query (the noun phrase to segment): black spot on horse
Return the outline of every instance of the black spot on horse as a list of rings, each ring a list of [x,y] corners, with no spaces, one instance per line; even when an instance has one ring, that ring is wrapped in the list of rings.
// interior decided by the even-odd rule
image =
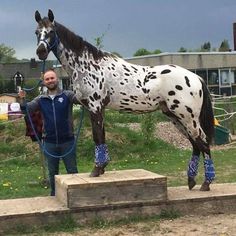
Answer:
[[[199,90],[199,97],[202,97],[202,90]]]
[[[191,108],[187,106],[185,106],[187,111],[192,114],[192,112],[193,112]]]
[[[177,85],[174,87],[178,90],[183,90],[183,87],[179,85]]]
[[[100,81],[99,85],[99,89],[102,90],[102,83]]]
[[[166,74],[171,72],[171,70],[167,69],[164,70],[160,73],[162,74]]]
[[[150,92],[150,89],[142,88],[142,91],[146,94]]]
[[[122,95],[126,95],[126,93],[122,92],[119,93]],[[114,90],[114,89],[113,88],[113,90]]]
[[[193,120],[193,127],[196,128],[197,126],[196,121]]]
[[[69,58],[69,53],[67,52],[65,52],[65,56],[68,61]]]
[[[174,96],[176,94],[175,91],[169,91],[168,94],[170,96]]]
[[[135,101],[137,101],[137,96],[132,96],[131,94],[130,98]]]
[[[175,99],[172,101],[176,104],[179,104],[180,103],[179,100]]]
[[[97,93],[96,91],[93,95],[93,97],[96,101],[97,100],[101,99],[101,96],[97,94]]]
[[[130,72],[130,70],[126,67],[123,68],[128,72]]]
[[[188,87],[191,87],[189,79],[186,75],[185,77],[185,80]]]
[[[131,101],[128,99],[122,99],[123,101],[127,102]]]
[[[193,92],[190,92],[190,95],[193,96]]]
[[[177,104],[172,104],[174,105],[171,105],[170,109],[173,110],[174,110],[179,107]]]
[[[182,114],[180,114],[181,118],[185,118],[184,114],[180,113]]]
[[[122,102],[121,100],[120,104],[129,106],[130,104],[126,102]]]

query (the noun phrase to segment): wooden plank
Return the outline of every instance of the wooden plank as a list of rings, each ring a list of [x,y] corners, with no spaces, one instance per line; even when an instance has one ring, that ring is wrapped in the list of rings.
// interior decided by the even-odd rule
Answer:
[[[60,175],[56,176],[56,197],[68,207],[72,208],[94,206],[113,205],[142,202],[162,201],[167,199],[167,182],[166,177],[141,169],[136,169],[134,170],[108,171],[102,176],[95,178],[91,178],[88,173],[68,175]]]

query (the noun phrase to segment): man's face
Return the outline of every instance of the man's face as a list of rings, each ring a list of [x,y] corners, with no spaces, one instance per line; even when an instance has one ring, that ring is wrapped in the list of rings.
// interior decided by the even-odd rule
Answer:
[[[49,71],[45,73],[44,76],[44,81],[43,79],[44,84],[49,90],[53,90],[57,89],[58,84],[58,80],[56,75],[55,72],[51,71]]]

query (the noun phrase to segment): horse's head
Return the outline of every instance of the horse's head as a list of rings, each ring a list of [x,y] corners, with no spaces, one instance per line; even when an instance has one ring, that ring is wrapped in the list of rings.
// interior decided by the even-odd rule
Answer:
[[[41,18],[40,12],[36,11],[35,14],[35,20],[37,21],[38,25],[36,31],[35,31],[37,38],[38,43],[37,44],[37,48],[36,53],[41,60],[46,60],[50,51],[52,50],[55,54],[56,53],[58,44],[58,38],[55,29],[55,25],[53,12],[49,9],[48,13],[48,17]]]

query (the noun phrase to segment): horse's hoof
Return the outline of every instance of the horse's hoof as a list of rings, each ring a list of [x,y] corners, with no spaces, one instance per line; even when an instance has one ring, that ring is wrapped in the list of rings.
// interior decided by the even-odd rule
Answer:
[[[100,168],[100,175],[104,174],[105,172],[105,168],[108,164],[108,162],[104,163]]]
[[[188,186],[190,191],[196,184],[196,180],[195,182],[194,178],[190,177],[188,177]]]
[[[107,163],[102,164],[104,165],[98,166],[95,165],[91,173],[90,172],[90,177],[98,177],[103,174],[105,173],[105,167],[109,164]]]
[[[210,191],[210,186],[209,188],[210,185],[211,184],[205,181],[202,185],[200,189],[200,191]]]
[[[99,177],[101,171],[101,167],[98,166],[94,166],[94,167],[91,173],[90,172],[90,177]]]

